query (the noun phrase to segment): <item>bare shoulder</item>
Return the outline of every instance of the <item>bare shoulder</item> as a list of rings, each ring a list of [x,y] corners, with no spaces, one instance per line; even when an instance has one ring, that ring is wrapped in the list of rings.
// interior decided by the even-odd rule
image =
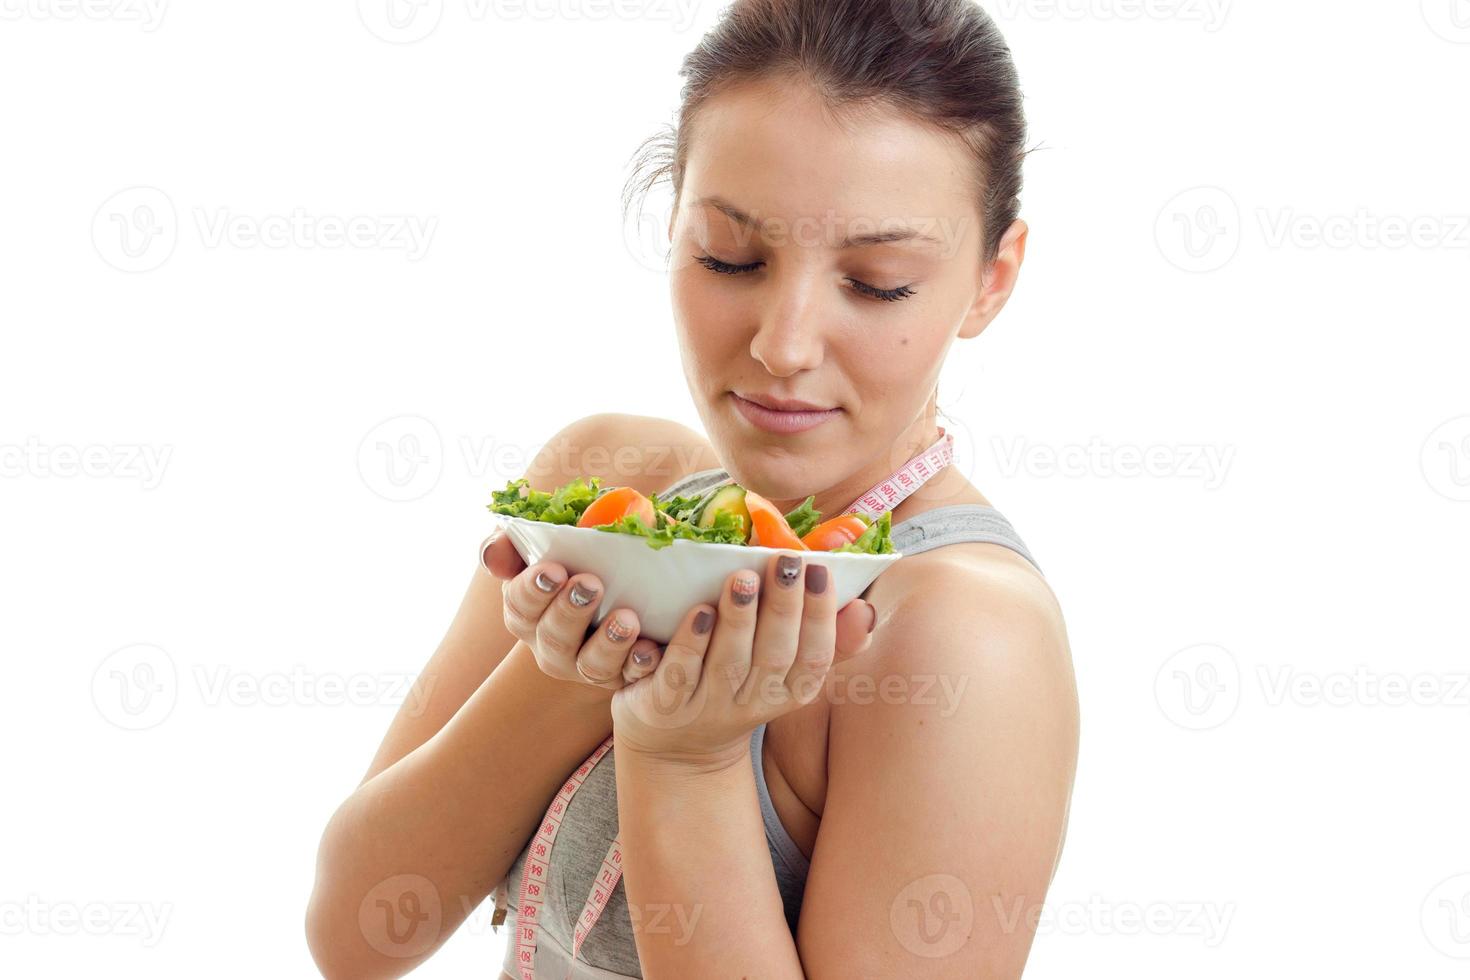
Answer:
[[[553,489],[575,476],[599,477],[604,485],[630,486],[645,494],[660,492],[687,475],[722,465],[707,438],[689,427],[668,418],[621,413],[600,413],[579,418],[552,435],[533,461],[526,475],[530,485],[538,489]]]
[[[876,581],[867,596],[879,612],[872,645],[856,659],[855,669],[911,674],[917,669],[970,676],[984,682],[994,694],[1022,698],[1044,697],[1045,704],[1033,704],[1035,710],[1053,713],[1058,722],[1075,727],[1077,711],[1075,679],[1064,619],[1056,595],[1034,566],[1010,549],[995,544],[966,543],[947,546],[902,559]]]
[[[1011,549],[998,544],[968,542],[949,545],[901,559],[875,582],[866,596],[879,608],[881,626],[885,607],[894,614],[916,615],[921,607],[924,614],[963,620],[971,612],[993,615],[1010,613],[1021,619],[1046,620],[1059,629],[1062,625],[1061,608],[1050,586],[1031,563]]]

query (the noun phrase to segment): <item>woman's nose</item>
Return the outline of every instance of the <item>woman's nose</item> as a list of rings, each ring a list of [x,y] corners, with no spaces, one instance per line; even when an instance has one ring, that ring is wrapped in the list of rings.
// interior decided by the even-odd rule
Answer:
[[[833,312],[824,309],[822,297],[813,283],[806,281],[776,288],[761,311],[759,324],[751,343],[750,353],[774,376],[785,377],[820,366],[825,353],[826,329]]]

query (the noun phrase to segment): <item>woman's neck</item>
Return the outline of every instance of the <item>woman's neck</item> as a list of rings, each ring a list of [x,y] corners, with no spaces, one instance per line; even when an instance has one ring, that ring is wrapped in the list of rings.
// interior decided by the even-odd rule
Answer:
[[[934,415],[928,414],[911,425],[895,442],[891,453],[877,458],[868,465],[841,482],[816,493],[812,504],[825,521],[843,513],[865,493],[890,476],[912,458],[922,453],[940,439],[940,433]],[[916,491],[898,504],[892,511],[891,521],[894,526],[933,507],[964,503],[984,503],[984,499],[952,464],[943,468]],[[802,504],[806,497],[795,499],[771,500],[785,514]]]

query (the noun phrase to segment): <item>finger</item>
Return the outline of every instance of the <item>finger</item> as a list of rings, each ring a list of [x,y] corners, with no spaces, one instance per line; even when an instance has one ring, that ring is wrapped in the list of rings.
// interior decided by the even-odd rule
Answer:
[[[654,673],[659,661],[661,652],[658,644],[645,638],[640,638],[633,643],[623,669],[623,679],[628,685]]]
[[[804,556],[796,551],[773,556],[768,564],[751,651],[751,668],[746,683],[745,695],[759,697],[766,701],[775,700],[774,707],[784,704],[786,699],[785,678],[795,660],[802,626]]]
[[[836,661],[840,661],[856,654],[867,648],[870,643],[877,618],[876,608],[864,599],[854,599],[844,606],[839,612],[836,619]]]
[[[700,604],[689,611],[662,652],[654,677],[656,687],[653,692],[655,704],[662,710],[677,712],[687,704],[698,688],[704,660],[717,614],[716,610],[706,604]]]
[[[727,695],[734,696],[741,691],[751,671],[751,648],[756,630],[758,609],[764,604],[760,577],[754,571],[743,569],[729,575],[723,585],[717,613],[717,628],[710,643],[705,672],[707,685],[718,681]]]
[[[630,649],[639,635],[640,623],[636,614],[630,609],[616,609],[606,617],[600,625],[584,643],[576,657],[575,666],[582,678],[592,685],[616,689],[622,686],[624,664],[628,661]]]
[[[544,613],[554,604],[567,580],[567,570],[556,562],[538,562],[502,584],[503,617],[508,630],[520,640],[534,645],[537,626]]]
[[[797,702],[804,705],[813,702],[819,693],[834,659],[836,638],[836,602],[829,569],[818,561],[809,561],[805,564],[804,595],[795,660],[785,675],[785,687]]]
[[[512,579],[527,567],[513,543],[503,531],[497,531],[482,543],[480,553],[481,568],[490,574],[500,579]]]
[[[595,613],[602,593],[600,580],[590,573],[581,573],[570,578],[536,623],[534,638],[531,643],[543,667],[554,667],[553,676],[570,676],[575,667],[577,656],[587,636],[587,628]]]

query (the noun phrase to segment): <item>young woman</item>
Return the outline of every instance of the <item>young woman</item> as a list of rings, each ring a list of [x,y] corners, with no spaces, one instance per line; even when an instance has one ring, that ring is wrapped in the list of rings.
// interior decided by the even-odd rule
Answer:
[[[678,128],[646,146],[635,190],[667,177],[673,185],[671,288],[678,345],[708,441],[669,421],[597,415],[559,432],[532,468],[532,485],[545,490],[582,475],[669,496],[735,481],[789,511],[811,494],[823,516],[840,514],[914,458],[892,511],[894,547],[905,554],[859,598],[837,609],[816,552],[728,579],[718,603],[691,608],[666,648],[638,636],[638,610],[616,609],[588,636],[602,582],[548,561],[524,568],[507,541],[490,541],[456,618],[420,680],[423,698],[394,721],[367,775],[324,832],[307,925],[313,956],[329,977],[399,976],[430,955],[495,888],[512,912],[503,974],[520,977],[1015,977],[1021,974],[1063,841],[1077,749],[1079,712],[1063,621],[1055,599],[1014,529],[946,459],[947,437],[936,421],[936,379],[953,340],[974,338],[999,314],[1017,281],[1028,229],[1017,217],[1025,125],[1013,61],[993,22],[970,0],[737,0],[688,58]]]

